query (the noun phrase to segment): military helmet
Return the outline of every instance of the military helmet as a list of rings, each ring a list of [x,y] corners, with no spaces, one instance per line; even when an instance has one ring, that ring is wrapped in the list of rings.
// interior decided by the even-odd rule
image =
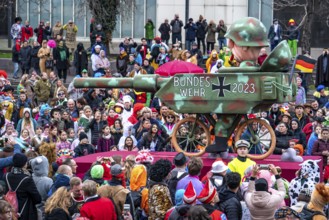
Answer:
[[[262,22],[255,18],[251,17],[247,17],[236,21],[232,24],[225,35],[225,37],[231,39],[236,44],[239,46],[263,47],[266,47],[270,45],[268,45],[267,36],[266,32],[267,32],[266,28]]]

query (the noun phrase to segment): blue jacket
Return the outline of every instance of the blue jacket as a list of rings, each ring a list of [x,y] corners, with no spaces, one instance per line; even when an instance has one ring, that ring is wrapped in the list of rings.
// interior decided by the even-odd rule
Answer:
[[[309,139],[307,146],[307,151],[306,155],[312,155],[312,152],[313,146],[316,140],[318,140],[318,135],[314,132],[313,131]]]
[[[0,179],[3,179],[3,169],[9,166],[12,166],[13,164],[13,156],[9,156],[11,157],[1,158],[0,159]],[[21,153],[21,149],[20,145],[16,144],[14,146],[14,154],[19,153]]]
[[[185,30],[186,28],[186,40],[190,41],[194,41],[196,37],[196,32],[198,28],[197,27],[195,23],[187,23],[184,27]]]
[[[20,133],[22,129],[22,121],[25,119],[20,119],[17,125],[17,128],[16,129],[18,133],[18,138],[20,135]],[[33,124],[34,132],[38,124],[37,123],[35,119],[33,118],[31,118]]]

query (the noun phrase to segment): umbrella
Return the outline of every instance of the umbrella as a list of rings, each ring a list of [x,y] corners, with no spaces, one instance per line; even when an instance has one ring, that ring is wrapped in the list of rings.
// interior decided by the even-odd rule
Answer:
[[[175,74],[184,73],[204,73],[204,70],[200,67],[192,63],[178,60],[174,60],[166,63],[162,65],[155,71],[156,73],[157,74],[161,76],[174,76]]]

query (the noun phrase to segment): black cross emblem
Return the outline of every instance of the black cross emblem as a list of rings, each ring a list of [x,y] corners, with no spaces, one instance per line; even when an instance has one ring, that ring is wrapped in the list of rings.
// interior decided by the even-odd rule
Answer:
[[[230,91],[231,89],[231,84],[224,85],[225,77],[219,76],[218,79],[218,84],[216,85],[217,84],[212,84],[212,88],[213,92],[215,90],[219,90],[218,97],[224,97],[225,95],[224,90]]]

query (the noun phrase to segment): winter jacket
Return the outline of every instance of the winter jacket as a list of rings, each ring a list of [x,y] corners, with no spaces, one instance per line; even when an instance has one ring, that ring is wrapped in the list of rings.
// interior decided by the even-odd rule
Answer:
[[[77,50],[75,50],[74,55],[74,62],[73,60],[74,65],[76,68],[80,68],[81,70],[86,69],[88,69],[88,58],[86,50],[84,48],[82,43],[80,41],[77,46]]]
[[[186,40],[193,41],[195,41],[196,35],[197,27],[195,23],[187,23],[184,27],[185,30],[186,28]]]
[[[16,190],[17,189],[16,193],[17,197],[19,210],[20,210],[21,212],[25,202],[26,202],[25,208],[21,214],[20,220],[34,220],[38,219],[37,216],[37,212],[36,205],[40,203],[41,201],[41,197],[35,184],[32,178],[24,173],[21,168],[18,168],[14,167],[12,172],[7,174],[5,175],[8,175],[8,181],[10,186],[12,190]],[[18,185],[24,177],[29,177],[23,181],[18,189],[17,188]],[[16,168],[22,171],[17,172],[13,172]],[[4,176],[4,180],[6,182],[6,186],[8,189],[8,184]]]
[[[314,132],[313,131],[309,139],[307,146],[307,150],[306,155],[310,156],[311,154],[312,156],[312,151],[315,141],[319,140],[318,139],[318,135]]]
[[[72,220],[71,216],[64,211],[64,210],[60,208],[56,208],[54,209],[53,209],[51,213],[46,213],[45,218],[45,220]]]
[[[199,179],[198,176],[192,176],[188,175],[186,176],[180,180],[178,182],[176,187],[176,191],[180,189],[186,189],[186,188],[190,181],[191,181],[196,192],[196,195],[199,195],[203,188],[203,184],[202,183]]]
[[[145,38],[149,40],[153,40],[154,36],[154,31],[155,27],[153,23],[154,22],[147,22],[144,27],[145,31]]]
[[[14,45],[12,49],[12,62],[17,63],[19,63],[21,58],[20,57],[20,52],[16,49],[16,45]]]
[[[52,179],[48,177],[49,170],[49,166],[48,159],[44,156],[39,156],[33,159],[32,159],[30,163],[33,171],[32,177],[34,181],[38,191],[41,197],[43,202],[45,202],[48,197],[47,195],[50,189],[53,184],[53,180]]]
[[[170,193],[168,188],[166,184],[164,183],[157,183],[151,182],[151,185],[149,191],[149,218],[147,219],[152,220],[162,219],[164,218],[167,211],[172,207],[172,203]]]
[[[50,96],[50,91],[51,85],[49,81],[47,80],[45,81],[41,79],[37,81],[35,85],[35,89],[34,89],[38,102],[47,102]]]
[[[324,156],[322,154],[323,151],[329,151],[329,141],[324,141],[323,139],[319,139],[316,141],[315,142],[313,146],[312,153],[313,156],[323,156],[323,161],[323,165],[326,166],[327,164],[327,156]]]
[[[109,137],[108,139],[103,136],[101,138],[100,136],[97,142],[97,152],[105,152],[110,151],[110,147],[114,145],[114,141],[111,135],[110,139]]]
[[[299,40],[300,36],[300,32],[301,31],[297,30],[297,26],[293,25],[295,26],[289,26],[287,32],[288,40]]]
[[[69,51],[67,47],[65,46],[61,48],[58,47],[54,49],[53,53],[54,61],[56,61],[56,68],[59,70],[64,70],[68,69],[69,57]],[[61,56],[61,53],[64,53],[65,55],[65,57],[61,57],[64,55]]]
[[[294,139],[298,139],[299,140],[298,143],[303,145],[303,148],[306,149],[307,144],[306,140],[306,136],[299,128],[296,130],[291,131],[293,132],[293,135]]]
[[[101,119],[98,123],[96,120],[97,119],[93,119],[88,125],[88,129],[87,130],[91,129],[91,143],[94,145],[96,145],[102,130],[103,126],[106,125],[107,125],[107,121],[102,121]]]
[[[294,138],[293,133],[291,131],[287,131],[287,133],[285,134],[280,133],[279,131],[275,131],[276,137],[276,146],[274,152],[274,154],[278,154],[281,155],[282,153],[283,148],[284,150],[289,148],[289,141]]]
[[[40,46],[34,46],[31,50],[31,67],[36,68],[38,69],[39,67],[39,57],[37,56],[38,54],[38,52],[40,48]]]
[[[183,23],[182,21],[178,19],[175,19],[171,21],[170,24],[172,27],[172,33],[175,34],[181,34],[181,28],[183,27]]]
[[[98,196],[94,196],[96,197],[86,198],[86,202],[83,205],[80,210],[81,217],[86,217],[91,220],[117,220],[117,217],[115,207],[113,203],[110,199],[106,198],[102,198]]]
[[[49,197],[55,193],[58,188],[63,187],[69,187],[70,185],[70,177],[64,174],[57,174],[55,177],[55,179],[53,185],[52,184],[51,188],[48,193],[48,197]]]
[[[270,194],[269,192],[263,191],[255,191],[255,182],[254,180],[250,180],[247,191],[245,194],[244,198],[248,208],[249,208],[251,216],[251,219],[256,220],[274,220],[274,214],[278,206],[284,199],[286,192],[283,182],[281,178],[280,178],[276,180],[279,189],[278,194]]]
[[[226,25],[220,26],[219,25],[217,26],[218,38],[217,37],[218,41],[220,39],[225,38],[225,35],[227,31],[227,26]]]
[[[215,43],[216,41],[215,37],[216,33],[216,28],[215,24],[209,24],[206,29],[207,33],[206,42]]]
[[[169,40],[170,36],[170,34],[171,28],[169,24],[163,23],[162,23],[159,28],[158,30],[161,34],[161,37],[162,41]]]
[[[142,149],[150,149],[150,151],[164,151],[166,142],[165,141],[161,136],[157,135],[153,138],[149,135],[151,134],[147,134],[142,137],[142,138],[138,143],[137,147],[141,150]],[[155,142],[154,149],[151,149],[151,145],[152,141]]]
[[[155,70],[154,71],[154,66],[153,68],[150,64],[149,66],[142,66],[142,67],[147,73],[148,74],[154,74]]]
[[[30,69],[31,67],[31,52],[32,50],[30,46],[26,46],[28,47],[22,47],[20,51],[21,64],[21,68],[24,69]]]
[[[225,214],[220,211],[214,206],[210,204],[202,204],[202,206],[206,209],[212,220],[226,220],[227,218]]]
[[[75,154],[75,158],[76,157],[84,156],[95,153],[95,151],[94,147],[90,144],[80,144],[74,149]]]
[[[219,200],[220,198],[219,209],[223,212],[224,212],[226,216],[228,216],[230,220],[240,220],[242,217],[242,207],[237,195],[237,194],[232,191],[228,189],[225,190],[220,192],[219,193]]]
[[[204,39],[206,34],[206,28],[208,25],[206,21],[207,20],[200,21],[200,20],[196,22],[197,29],[196,33],[196,37],[199,38]]]
[[[123,77],[127,75],[127,66],[129,59],[128,55],[126,54],[128,53],[123,53],[125,54],[119,54],[121,55],[117,56],[117,60],[116,65],[118,73],[121,73]]]

